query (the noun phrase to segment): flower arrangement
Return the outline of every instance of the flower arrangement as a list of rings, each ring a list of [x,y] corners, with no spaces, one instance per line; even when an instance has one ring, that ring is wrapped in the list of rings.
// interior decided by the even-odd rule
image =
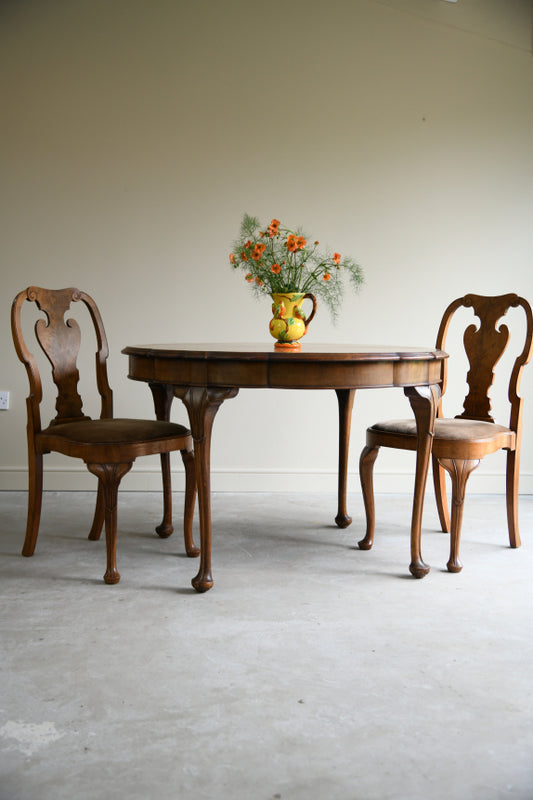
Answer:
[[[362,269],[355,261],[336,252],[322,254],[318,249],[319,241],[308,242],[310,238],[300,230],[292,230],[283,226],[279,220],[273,219],[266,228],[262,228],[258,219],[245,214],[242,221],[239,238],[235,241],[229,258],[232,266],[245,272],[245,279],[257,294],[290,293],[313,293],[322,299],[329,308],[332,318],[335,322],[343,294],[344,280],[347,273],[354,289],[358,290],[364,282]]]

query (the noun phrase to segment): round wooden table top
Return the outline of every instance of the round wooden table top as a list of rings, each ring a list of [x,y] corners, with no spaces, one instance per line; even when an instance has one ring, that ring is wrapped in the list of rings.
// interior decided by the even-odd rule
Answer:
[[[179,385],[273,388],[350,388],[399,387],[429,385],[440,382],[442,362],[448,355],[442,350],[414,347],[348,344],[302,344],[301,350],[276,350],[273,344],[197,343],[177,343],[173,344],[152,344],[128,346],[121,351],[129,357],[129,377],[133,379]]]

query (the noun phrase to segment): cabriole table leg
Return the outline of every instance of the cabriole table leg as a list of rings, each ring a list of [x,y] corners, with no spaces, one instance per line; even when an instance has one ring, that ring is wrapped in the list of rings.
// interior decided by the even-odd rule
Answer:
[[[186,387],[174,386],[174,395],[180,398],[187,408],[194,445],[200,524],[200,537],[201,541],[200,564],[198,573],[192,580],[192,585],[199,593],[208,591],[213,585],[211,569],[211,540],[212,534],[210,492],[210,460],[212,427],[217,411],[224,400],[236,396],[239,388]]]
[[[170,473],[170,453],[162,453],[160,457],[163,488],[163,507],[164,509],[162,522],[156,529],[157,534],[162,538],[167,538],[173,533],[172,514],[172,495]],[[167,385],[162,384],[150,383],[149,387],[152,393],[156,417],[158,420],[169,421],[172,403],[174,398],[172,387]]]
[[[429,463],[431,454],[437,408],[440,399],[441,391],[439,385],[417,387],[407,387],[403,390],[410,402],[416,421],[418,442],[411,529],[411,563],[409,568],[412,575],[417,578],[423,578],[430,570],[430,566],[424,563],[421,553],[421,531],[423,504]]]
[[[351,524],[352,519],[347,512],[347,481],[349,446],[352,414],[355,393],[355,389],[337,389],[336,392],[338,401],[339,415],[339,446],[338,469],[338,511],[335,521],[338,527],[345,528]]]

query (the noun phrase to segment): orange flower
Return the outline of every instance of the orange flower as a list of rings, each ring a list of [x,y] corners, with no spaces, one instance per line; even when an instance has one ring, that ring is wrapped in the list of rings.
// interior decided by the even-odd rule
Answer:
[[[276,263],[271,266],[270,271],[275,274],[279,274],[281,270],[281,266],[280,265]]]
[[[252,254],[252,258],[257,261],[261,258],[262,254],[266,248],[266,247],[267,246],[262,243],[257,243],[254,247]]]
[[[339,253],[335,252],[333,256],[333,262],[338,265],[339,264],[341,259],[341,255]]]
[[[239,255],[241,255],[241,259],[246,262],[247,261],[247,257],[244,251]]]
[[[268,228],[268,233],[271,239],[274,236],[279,234],[279,230],[280,221],[276,219],[272,219],[272,220]]]
[[[329,281],[331,277],[331,275],[327,272],[322,275],[324,281]]]
[[[263,279],[262,281],[258,275],[255,279],[255,282],[260,286],[262,286],[264,284]]]
[[[295,252],[298,248],[296,237],[292,234],[290,234],[287,239],[286,245],[288,250],[291,252]]]
[[[306,245],[307,244],[306,239],[302,236],[298,236],[296,240],[296,242],[298,249],[303,249]]]
[[[315,241],[314,244],[317,245],[319,244],[319,241]]]
[[[254,279],[251,273],[249,273],[245,276],[245,280],[250,283],[254,281]]]
[[[235,263],[235,257],[233,253],[231,253],[229,257],[230,263],[233,264]]]

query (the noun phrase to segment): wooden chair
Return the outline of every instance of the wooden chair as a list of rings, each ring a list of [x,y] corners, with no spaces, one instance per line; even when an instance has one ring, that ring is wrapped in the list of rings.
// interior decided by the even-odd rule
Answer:
[[[30,384],[30,391],[27,401],[27,429],[29,488],[26,536],[22,552],[25,557],[33,555],[38,534],[41,512],[43,477],[43,455],[53,451],[84,460],[90,472],[99,478],[95,513],[88,539],[98,540],[105,521],[107,556],[107,569],[103,580],[110,585],[121,580],[116,564],[117,515],[117,496],[119,484],[138,456],[160,454],[163,480],[164,514],[162,524],[155,529],[161,538],[167,538],[173,531],[172,520],[169,452],[180,449],[186,472],[184,535],[187,555],[193,557],[199,554],[192,537],[192,524],[196,493],[195,465],[190,432],[184,426],[167,421],[171,399],[165,397],[166,387],[151,385],[156,405],[158,420],[123,419],[113,418],[113,401],[107,375],[108,344],[99,311],[91,297],[75,288],[49,290],[32,286],[18,294],[13,303],[11,317],[13,338],[18,357],[25,364]],[[76,319],[64,319],[72,303],[81,301],[87,308],[96,332],[96,381],[101,403],[100,419],[92,419],[84,414],[78,388],[79,375],[77,361],[81,339],[81,331]],[[21,325],[21,309],[25,301],[34,302],[47,319],[39,318],[35,325],[36,338],[52,366],[52,377],[57,389],[56,416],[45,429],[41,428],[42,383],[35,358],[25,345]]]
[[[508,529],[511,548],[521,545],[518,526],[518,491],[523,399],[518,394],[522,369],[532,356],[533,319],[529,302],[515,294],[484,296],[468,294],[451,303],[444,313],[437,336],[436,347],[445,350],[446,338],[452,317],[459,307],[471,308],[480,321],[467,326],[463,339],[470,367],[467,376],[468,391],[463,412],[453,419],[444,419],[442,413],[442,397],[438,407],[432,451],[433,478],[440,523],[443,531],[451,533],[450,557],[447,566],[449,572],[458,572],[463,568],[459,558],[459,546],[466,484],[469,476],[484,456],[502,449],[507,450],[506,473],[506,490]],[[360,476],[367,519],[366,535],[359,543],[360,549],[367,550],[373,547],[375,516],[373,489],[373,468],[380,446],[415,451],[417,446],[416,427],[413,419],[379,422],[366,430],[366,445],[360,456]],[[510,307],[521,307],[525,313],[526,323],[525,343],[512,368],[509,384],[510,419],[507,427],[496,423],[491,415],[489,392],[494,380],[494,369],[506,349],[510,336],[508,326],[497,323]],[[450,474],[452,489],[452,512],[450,521],[446,497],[444,469]],[[444,360],[442,377],[442,396],[446,389],[448,363]]]

